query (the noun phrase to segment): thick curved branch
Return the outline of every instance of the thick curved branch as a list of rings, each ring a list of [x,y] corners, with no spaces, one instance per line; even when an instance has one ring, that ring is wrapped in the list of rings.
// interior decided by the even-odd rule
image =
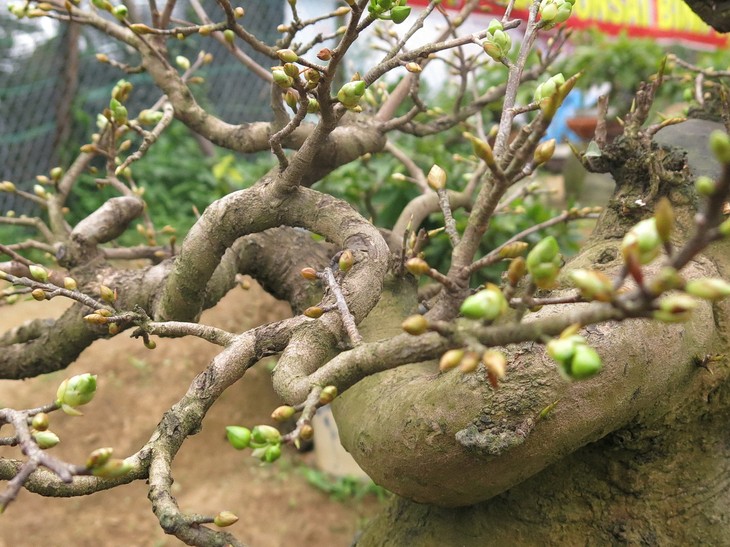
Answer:
[[[210,206],[186,237],[157,309],[157,319],[191,320],[201,313],[204,297],[199,288],[201,284],[206,284],[219,264],[225,252],[239,237],[282,225],[299,226],[321,235],[342,249],[349,248],[355,253],[356,264],[346,277],[345,288],[351,291],[349,304],[356,316],[363,317],[376,302],[387,265],[388,249],[378,231],[344,202],[308,189],[300,188],[281,198],[271,186],[266,183],[228,195]]]

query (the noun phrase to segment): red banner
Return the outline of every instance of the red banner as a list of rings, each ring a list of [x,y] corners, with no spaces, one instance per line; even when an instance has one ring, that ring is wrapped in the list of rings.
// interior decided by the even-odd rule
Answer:
[[[682,42],[691,45],[724,47],[728,45],[728,35],[718,33],[705,23],[681,0],[576,0],[573,13],[565,25],[571,28],[582,29],[595,28],[606,34],[615,35],[624,32],[632,36]],[[481,0],[478,13],[487,14],[491,17],[500,17],[504,12],[505,2]],[[517,0],[512,15],[516,18],[527,19],[527,8],[532,0]],[[465,4],[465,0],[443,0],[442,5],[448,9],[460,9]],[[409,5],[424,6],[429,4],[429,0],[409,0]]]

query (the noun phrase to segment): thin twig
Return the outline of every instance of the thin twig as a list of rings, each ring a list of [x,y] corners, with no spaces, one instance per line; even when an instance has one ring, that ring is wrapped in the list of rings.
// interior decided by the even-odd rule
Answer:
[[[358,330],[353,317],[349,309],[341,289],[340,285],[336,279],[333,271],[330,267],[326,267],[322,275],[325,282],[331,291],[335,298],[337,307],[341,317],[343,324],[353,346],[356,346],[362,343],[362,337]]]

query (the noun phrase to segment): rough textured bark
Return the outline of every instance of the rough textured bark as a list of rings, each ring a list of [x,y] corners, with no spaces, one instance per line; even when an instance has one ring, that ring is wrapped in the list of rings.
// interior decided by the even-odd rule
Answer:
[[[708,24],[712,26],[716,31],[724,33],[730,31],[730,1],[696,0],[685,0],[687,5]]]

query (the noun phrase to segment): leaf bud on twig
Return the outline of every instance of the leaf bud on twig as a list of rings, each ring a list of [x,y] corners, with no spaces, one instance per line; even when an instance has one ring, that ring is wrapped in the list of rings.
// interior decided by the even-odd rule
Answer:
[[[453,349],[445,352],[442,356],[439,361],[439,370],[442,372],[446,372],[458,366],[461,362],[464,357],[465,353],[463,349]]]
[[[428,328],[429,323],[427,319],[422,315],[417,314],[407,317],[403,322],[401,326],[403,330],[409,334],[414,335],[419,335],[424,333]]]
[[[238,516],[233,513],[229,511],[222,511],[215,516],[213,521],[216,526],[221,527],[225,527],[230,526],[234,524],[239,520]]]
[[[324,387],[320,395],[319,402],[320,405],[325,405],[331,402],[337,397],[338,393],[336,386],[332,385]]]

